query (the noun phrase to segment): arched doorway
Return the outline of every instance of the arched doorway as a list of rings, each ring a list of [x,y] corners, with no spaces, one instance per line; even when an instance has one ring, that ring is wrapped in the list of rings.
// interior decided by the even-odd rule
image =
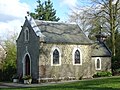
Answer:
[[[30,58],[28,54],[25,56],[25,75],[30,75]]]

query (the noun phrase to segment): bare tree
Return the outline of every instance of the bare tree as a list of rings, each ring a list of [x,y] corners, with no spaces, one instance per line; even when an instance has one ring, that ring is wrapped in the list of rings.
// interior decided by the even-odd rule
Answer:
[[[83,9],[83,8],[79,8],[79,9],[77,8],[77,10],[75,11],[74,10],[71,10],[72,11],[71,14],[69,14],[69,19],[68,20],[69,22],[74,22],[77,23],[84,32],[88,32],[88,28],[89,28],[89,21],[85,11],[86,12],[87,10]],[[78,11],[79,10],[79,11]]]
[[[115,56],[116,54],[116,50],[115,43],[116,43],[115,41],[116,33],[118,30],[120,22],[120,0],[91,0],[92,2],[90,6],[89,4],[89,9],[83,10],[82,12],[84,12],[83,15],[80,13],[78,16],[76,13],[76,17],[79,16],[81,17],[81,15],[85,17],[87,18],[76,18],[80,20],[81,20],[82,23],[80,23],[80,27],[84,22],[87,22],[87,24],[84,24],[89,27],[89,34],[93,29],[94,31],[94,32],[99,29],[102,24],[102,30],[111,36],[112,50],[112,56]],[[82,8],[78,9],[78,10],[82,10],[80,9]],[[85,31],[87,30],[82,29]],[[74,15],[75,17],[75,14]]]
[[[120,17],[119,13],[120,15],[120,0],[93,0],[93,2],[95,5],[99,5],[101,7],[99,11],[93,15],[97,16],[95,17],[100,17],[104,19],[104,26],[108,27],[106,28],[107,32],[108,30],[111,36],[112,50],[112,56],[115,56],[116,54],[116,49],[115,45],[116,41],[115,43],[116,39],[115,41],[116,33],[117,32],[119,25]]]

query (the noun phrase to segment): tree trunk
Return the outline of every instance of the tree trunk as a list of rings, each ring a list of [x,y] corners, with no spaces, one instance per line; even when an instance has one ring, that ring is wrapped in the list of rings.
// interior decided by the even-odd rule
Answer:
[[[112,4],[112,0],[110,0],[109,3],[109,9],[110,15],[109,13],[110,19],[110,25],[111,29],[110,27],[111,31],[110,29],[111,33],[111,37],[112,49],[112,55],[114,58],[115,54],[115,50],[116,52],[115,47],[115,28],[116,30],[115,26],[116,18],[115,17],[114,6]]]

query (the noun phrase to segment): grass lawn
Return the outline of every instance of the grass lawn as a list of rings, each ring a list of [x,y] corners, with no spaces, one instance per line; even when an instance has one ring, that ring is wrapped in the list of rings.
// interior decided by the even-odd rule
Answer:
[[[43,86],[28,88],[11,88],[5,89],[7,88],[1,90],[81,90],[79,89],[83,90],[81,89],[87,90],[85,89],[90,90],[120,90],[120,77],[112,77],[110,78],[105,78],[99,79],[85,80],[74,82],[64,83],[55,85],[51,84],[53,85]]]

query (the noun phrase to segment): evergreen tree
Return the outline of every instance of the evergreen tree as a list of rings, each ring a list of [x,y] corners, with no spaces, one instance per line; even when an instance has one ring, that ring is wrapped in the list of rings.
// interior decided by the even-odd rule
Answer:
[[[38,4],[36,10],[35,8],[35,13],[30,13],[31,16],[35,19],[43,20],[48,21],[58,21],[61,19],[58,17],[56,17],[56,10],[54,10],[53,5],[53,4],[50,0],[46,1],[43,3],[41,3],[41,0],[38,0],[37,2]]]

